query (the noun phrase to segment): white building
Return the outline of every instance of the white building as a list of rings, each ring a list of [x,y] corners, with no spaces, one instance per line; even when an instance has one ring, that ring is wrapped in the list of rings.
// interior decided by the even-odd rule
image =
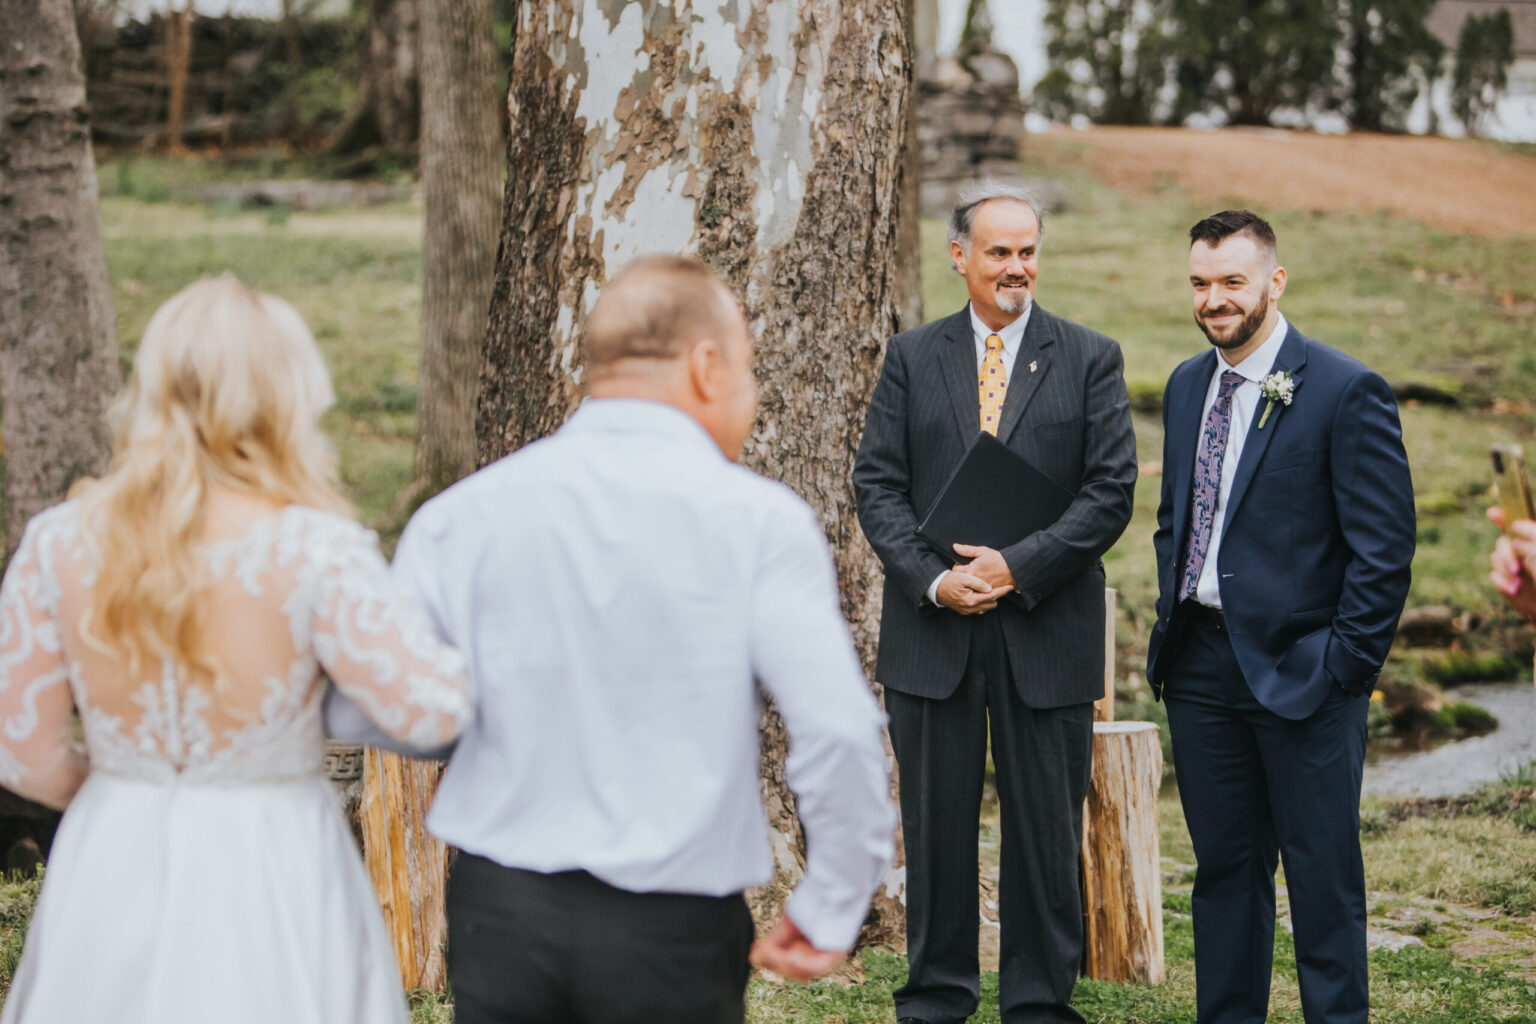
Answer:
[[[1447,45],[1446,73],[1435,83],[1428,96],[1421,96],[1410,117],[1409,130],[1420,133],[1436,130],[1445,135],[1463,135],[1465,130],[1451,111],[1451,72],[1456,44],[1463,23],[1469,15],[1485,15],[1504,7],[1510,12],[1514,33],[1515,60],[1508,73],[1508,88],[1483,127],[1485,135],[1506,141],[1536,142],[1536,0],[1440,0],[1428,19],[1429,28]]]

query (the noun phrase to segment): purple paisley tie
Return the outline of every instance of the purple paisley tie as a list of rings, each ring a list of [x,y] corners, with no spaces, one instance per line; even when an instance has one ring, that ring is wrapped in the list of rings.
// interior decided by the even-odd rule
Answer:
[[[1189,537],[1187,542],[1179,598],[1184,601],[1195,596],[1207,555],[1216,516],[1224,460],[1230,432],[1232,396],[1246,378],[1237,372],[1229,370],[1222,374],[1218,396],[1207,417],[1196,462]]]

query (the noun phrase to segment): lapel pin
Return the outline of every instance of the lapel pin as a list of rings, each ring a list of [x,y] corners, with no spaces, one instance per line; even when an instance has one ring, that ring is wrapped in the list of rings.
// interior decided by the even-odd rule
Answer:
[[[1037,361],[1031,361],[1029,365],[1029,369],[1031,373],[1037,372],[1038,367]]]

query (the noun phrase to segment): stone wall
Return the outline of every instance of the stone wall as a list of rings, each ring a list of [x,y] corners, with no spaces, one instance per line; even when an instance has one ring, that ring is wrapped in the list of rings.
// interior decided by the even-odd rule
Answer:
[[[1025,112],[1017,68],[1009,57],[988,49],[964,59],[921,57],[918,63],[916,83],[918,138],[922,156],[921,203],[924,216],[947,216],[961,185],[983,178],[1017,179],[1019,157],[1025,137]]]

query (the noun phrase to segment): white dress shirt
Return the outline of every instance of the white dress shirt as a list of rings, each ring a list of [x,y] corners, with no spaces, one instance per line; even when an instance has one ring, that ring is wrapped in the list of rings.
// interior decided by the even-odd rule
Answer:
[[[1219,351],[1200,419],[1200,431],[1203,438],[1206,421],[1218,397],[1222,373],[1231,370],[1243,375],[1244,380],[1233,393],[1229,435],[1223,460],[1217,505],[1214,514],[1214,524],[1195,597],[1199,603],[1218,609],[1222,607],[1219,589],[1218,559],[1226,508],[1247,436],[1261,398],[1260,382],[1270,373],[1287,334],[1288,324],[1281,315],[1277,324],[1263,344],[1235,366],[1228,364]]]
[[[849,949],[894,853],[895,812],[889,796],[879,713],[842,617],[833,562],[815,512],[789,489],[729,462],[696,421],[669,405],[629,399],[587,400],[560,431],[471,476],[423,506],[402,536],[395,561],[399,584],[423,604],[441,635],[465,654],[478,691],[478,710],[445,771],[427,822],[439,839],[507,866],[547,873],[578,868],[626,891],[726,895],[770,881],[774,870],[759,785],[760,686],[782,714],[791,741],[786,773],[809,842],[805,873],[785,910],[817,948]]]
[[[984,363],[986,354],[986,339],[993,334],[999,335],[1003,343],[1002,359],[1005,381],[1011,385],[1013,378],[1013,368],[1033,307],[1032,300],[1022,314],[1015,320],[998,331],[994,331],[981,320],[972,306],[969,311],[977,357],[978,375]],[[934,579],[927,591],[927,598],[930,603],[937,604],[937,592],[940,584],[950,570],[945,570]],[[950,553],[950,557],[957,557]]]

